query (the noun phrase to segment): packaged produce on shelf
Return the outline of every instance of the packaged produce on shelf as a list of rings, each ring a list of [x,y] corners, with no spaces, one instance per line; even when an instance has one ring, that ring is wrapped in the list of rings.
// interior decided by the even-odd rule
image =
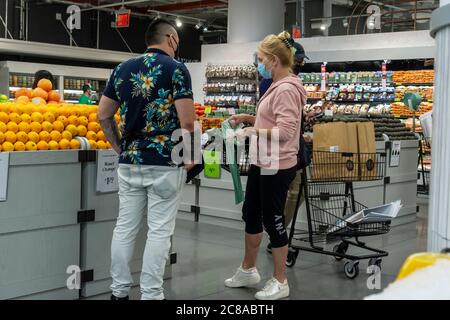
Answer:
[[[258,75],[257,74],[257,70],[255,66],[250,64],[251,65],[216,65],[208,64],[206,68],[206,76],[208,79],[221,78],[243,78],[256,80]]]
[[[255,81],[249,81],[237,80],[235,81],[225,81],[211,82],[206,84],[204,89],[207,94],[218,93],[228,93],[232,94],[239,93],[251,93],[256,94],[257,90]]]
[[[46,104],[43,98],[39,99],[33,99],[32,102],[26,100],[19,97],[16,102],[11,102],[0,104],[0,152],[25,151],[61,150],[74,149],[80,149],[81,145],[80,138],[89,139],[90,149],[107,149],[111,148],[97,120],[97,106],[78,105],[74,105],[62,103],[54,103]],[[115,114],[115,118],[118,124],[120,123],[120,116]]]
[[[393,102],[391,106],[391,113],[396,116],[401,117],[412,117],[415,113],[408,108],[403,102]],[[416,112],[416,116],[420,116],[430,111],[432,111],[433,105],[433,103],[429,102],[422,102],[419,107],[419,108]]]
[[[410,92],[413,93],[418,93],[422,96],[423,100],[429,101],[433,101],[434,87],[432,86],[397,86],[395,96],[396,101],[403,101],[404,99],[405,94]]]
[[[205,97],[205,105],[210,105],[220,107],[232,107],[236,108],[242,105],[256,105],[256,96],[252,95],[248,96],[249,95],[213,95]]]
[[[401,83],[405,84],[410,83],[430,83],[430,84],[434,83],[434,70],[414,70],[410,71],[395,71],[393,75],[393,81],[397,83]]]
[[[327,82],[331,84],[336,84],[343,83],[341,84],[355,83],[381,83],[383,76],[382,72],[380,71],[375,72],[371,71],[363,71],[361,72],[330,72],[326,73]],[[312,83],[320,83],[322,79],[322,73],[303,73],[299,75],[302,80],[305,84]],[[392,71],[387,71],[387,82],[392,82]]]
[[[226,119],[224,118],[210,118],[204,117],[206,118],[201,118],[200,120],[202,128],[202,132],[206,132],[207,130],[217,128],[221,128],[222,124]]]

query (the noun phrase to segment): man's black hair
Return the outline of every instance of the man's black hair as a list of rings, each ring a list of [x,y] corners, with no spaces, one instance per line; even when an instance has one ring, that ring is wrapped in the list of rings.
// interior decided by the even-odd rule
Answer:
[[[173,27],[171,28],[176,29],[174,25],[169,21],[165,19],[157,19],[150,24],[146,32],[145,37],[146,45],[148,46],[157,45],[163,43],[164,40],[167,32],[164,32],[164,28],[168,28]]]

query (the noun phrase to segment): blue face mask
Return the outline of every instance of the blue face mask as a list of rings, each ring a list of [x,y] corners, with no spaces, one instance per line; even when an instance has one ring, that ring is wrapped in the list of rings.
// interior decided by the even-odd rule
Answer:
[[[258,66],[258,71],[264,79],[272,79],[272,72],[266,68],[266,67],[263,63],[259,63]]]

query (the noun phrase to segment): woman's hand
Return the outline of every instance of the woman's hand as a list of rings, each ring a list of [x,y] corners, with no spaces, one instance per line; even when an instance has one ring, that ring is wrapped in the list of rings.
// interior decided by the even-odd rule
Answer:
[[[238,125],[242,123],[247,123],[254,124],[257,117],[246,114],[241,114],[237,115],[234,115],[228,119],[232,127],[234,128]]]

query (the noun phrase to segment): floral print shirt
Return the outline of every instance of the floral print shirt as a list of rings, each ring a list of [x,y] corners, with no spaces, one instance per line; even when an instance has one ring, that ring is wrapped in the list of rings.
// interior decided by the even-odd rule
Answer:
[[[104,95],[120,103],[120,129],[122,133],[120,163],[127,164],[166,166],[175,166],[171,159],[171,153],[177,141],[172,141],[172,133],[180,128],[180,124],[174,102],[179,99],[193,99],[191,77],[185,65],[175,60],[161,50],[150,48],[142,55],[125,62],[115,68],[105,90]]]

